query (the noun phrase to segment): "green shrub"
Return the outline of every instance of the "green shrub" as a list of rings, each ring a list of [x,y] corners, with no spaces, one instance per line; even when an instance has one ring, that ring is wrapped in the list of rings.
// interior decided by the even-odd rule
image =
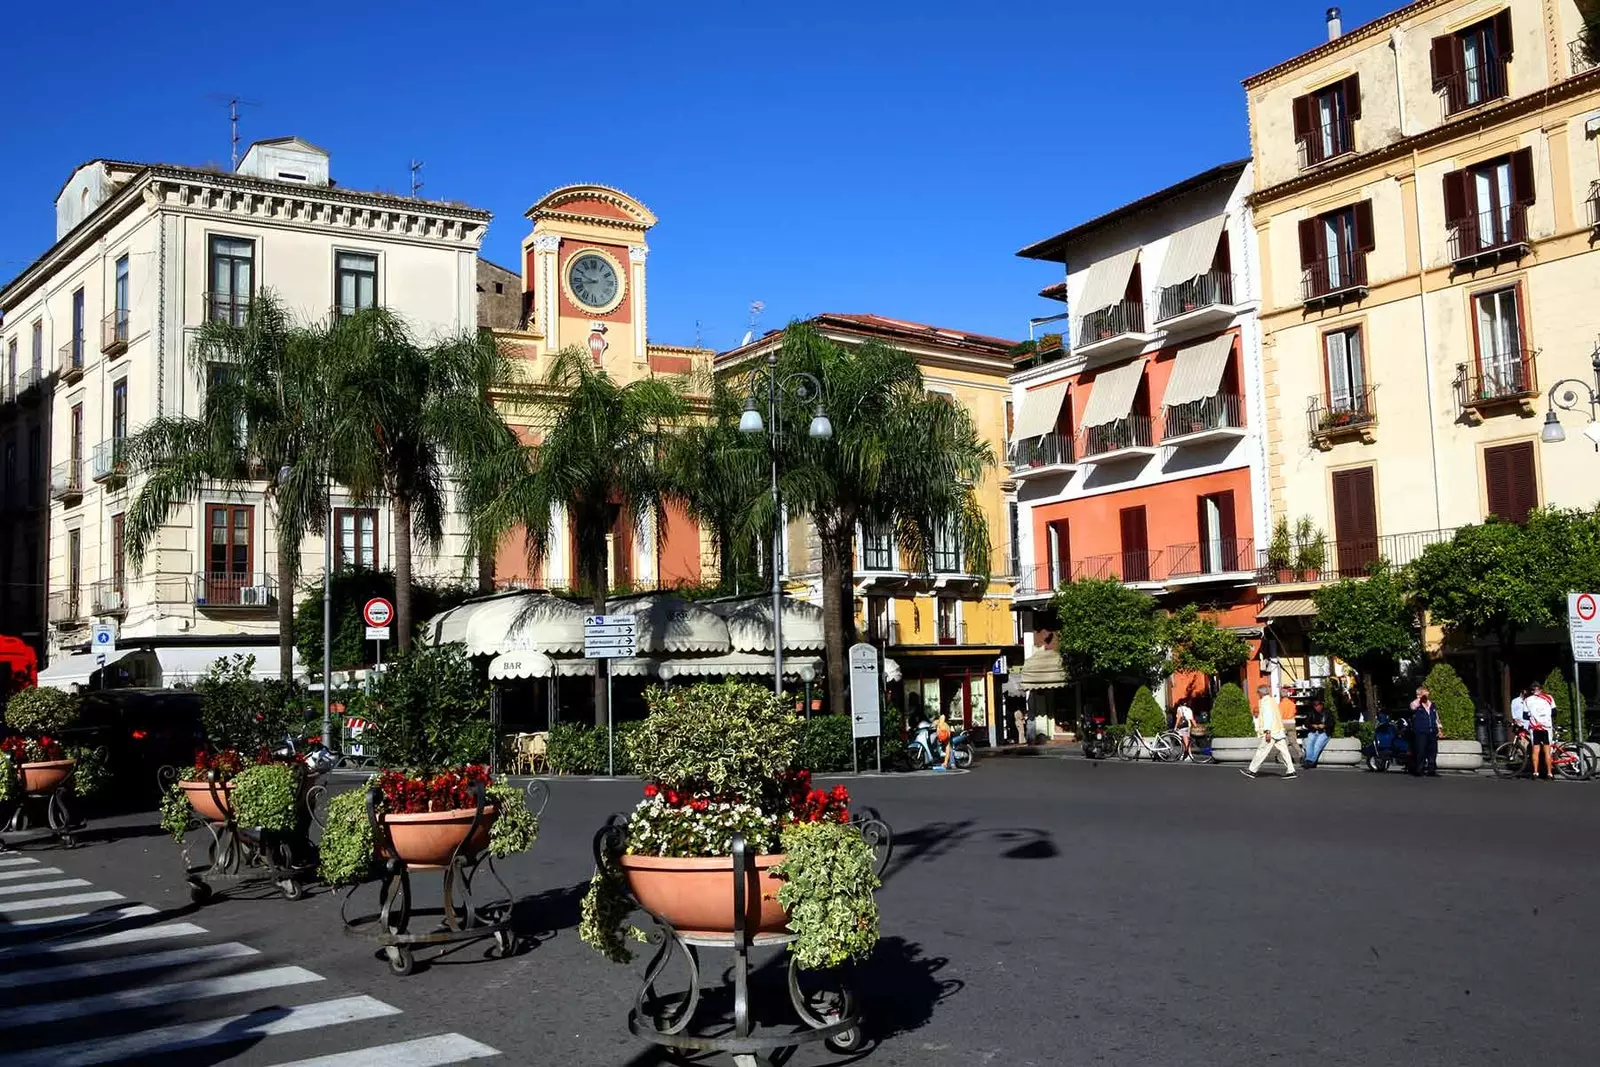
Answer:
[[[10,697],[5,707],[5,721],[14,731],[31,736],[57,735],[78,721],[80,704],[76,698],[56,688],[41,686],[21,690]]]
[[[234,778],[229,800],[236,824],[242,827],[258,827],[271,832],[285,833],[294,829],[297,823],[298,793],[295,774],[287,764],[269,763],[246,768]]]
[[[365,785],[329,799],[319,850],[319,877],[330,886],[362,881],[370,867],[373,853],[373,833],[366,806],[367,789]]]
[[[549,732],[547,743],[547,757],[552,771],[559,774],[574,775],[589,775],[604,774],[606,767],[605,731],[573,723],[557,723]]]
[[[80,798],[93,797],[103,792],[111,780],[107,747],[69,746],[66,754],[75,761],[72,782],[74,794]]]
[[[1450,664],[1441,662],[1434,665],[1426,677],[1424,684],[1429,690],[1437,709],[1444,738],[1456,740],[1472,740],[1476,738],[1476,709],[1467,686]]]
[[[422,647],[396,657],[373,679],[369,692],[352,701],[350,713],[369,720],[364,740],[375,745],[386,767],[424,773],[486,760],[493,740],[488,714],[488,688],[459,644],[435,647]]]
[[[1558,726],[1569,727],[1573,724],[1572,711],[1572,695],[1568,680],[1559,667],[1553,669],[1544,683],[1545,692],[1550,696],[1556,705],[1555,722]],[[1580,708],[1586,711],[1586,705],[1579,693]]]
[[[295,683],[267,682],[254,678],[255,656],[236,654],[215,659],[193,688],[200,697],[202,725],[206,739],[216,749],[234,749],[251,757],[261,748],[277,746],[289,734],[298,730],[301,716],[299,700],[304,696]]]
[[[1142,735],[1148,739],[1155,737],[1167,729],[1167,719],[1164,711],[1149,689],[1141,687],[1136,693],[1128,713],[1127,722],[1138,727]]]
[[[817,715],[805,721],[794,765],[799,769],[806,769],[816,773],[835,773],[849,770],[851,766],[852,720],[847,715]],[[875,753],[868,747],[869,758],[875,758]]]
[[[1207,731],[1211,737],[1234,738],[1252,737],[1255,733],[1253,718],[1248,700],[1238,685],[1230,682],[1223,686],[1215,699]]]
[[[537,839],[539,828],[538,817],[526,806],[526,795],[523,790],[502,781],[488,786],[487,795],[497,806],[497,814],[491,826],[488,850],[491,856],[501,858],[529,850]]]
[[[646,696],[651,710],[640,730],[630,736],[629,754],[636,773],[670,788],[707,789],[715,793],[756,794],[791,766],[800,742],[802,722],[788,707],[788,701],[759,686],[733,681],[670,689],[652,688]]]
[[[793,822],[782,832],[782,845],[786,858],[778,869],[784,878],[778,890],[779,901],[790,914],[789,925],[797,937],[790,947],[801,968],[833,967],[852,959],[866,959],[878,941],[879,914],[873,892],[881,883],[874,871],[875,853],[856,826],[825,822]]]

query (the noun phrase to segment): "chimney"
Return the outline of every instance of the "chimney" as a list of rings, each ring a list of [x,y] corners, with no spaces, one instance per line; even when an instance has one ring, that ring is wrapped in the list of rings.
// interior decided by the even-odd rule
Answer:
[[[1326,13],[1328,40],[1333,41],[1342,35],[1341,10],[1337,7],[1329,7]]]

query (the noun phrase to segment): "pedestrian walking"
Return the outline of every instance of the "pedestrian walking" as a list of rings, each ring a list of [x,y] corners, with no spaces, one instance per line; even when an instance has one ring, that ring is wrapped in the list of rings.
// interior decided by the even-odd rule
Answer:
[[[1333,714],[1325,708],[1324,702],[1320,697],[1313,700],[1310,712],[1307,717],[1307,734],[1304,746],[1303,767],[1314,768],[1319,764],[1321,754],[1327,744],[1332,732],[1334,724]]]
[[[1531,754],[1530,762],[1533,777],[1552,780],[1551,740],[1554,724],[1555,703],[1544,691],[1542,685],[1536,682],[1530,688],[1530,694],[1524,701],[1530,734]]]
[[[935,721],[935,733],[937,741],[942,751],[942,764],[936,769],[945,770],[953,769],[953,761],[952,728],[942,712]]]
[[[1272,698],[1270,685],[1263,684],[1258,688],[1256,712],[1254,722],[1256,732],[1261,740],[1249,767],[1240,772],[1250,778],[1257,778],[1261,767],[1270,753],[1276,753],[1284,767],[1283,779],[1297,778],[1293,758],[1286,743],[1283,712],[1278,702]],[[1293,704],[1285,698],[1290,705],[1291,722]]]
[[[1180,738],[1183,750],[1183,758],[1191,757],[1192,730],[1196,720],[1193,711],[1188,705],[1186,700],[1181,700],[1174,711],[1174,718],[1175,728]]]
[[[1426,686],[1421,686],[1416,689],[1416,697],[1410,705],[1414,747],[1411,771],[1412,776],[1437,777],[1438,742],[1441,734],[1441,728],[1437,709]]]

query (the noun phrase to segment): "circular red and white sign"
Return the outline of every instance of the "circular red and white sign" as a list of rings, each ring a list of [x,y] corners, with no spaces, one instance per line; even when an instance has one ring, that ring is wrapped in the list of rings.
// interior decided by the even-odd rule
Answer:
[[[1597,606],[1595,597],[1586,593],[1578,596],[1576,603],[1576,610],[1579,618],[1586,622],[1593,620],[1597,612]]]
[[[363,613],[366,624],[370,626],[388,626],[393,618],[394,611],[392,603],[383,597],[370,599],[365,605]]]

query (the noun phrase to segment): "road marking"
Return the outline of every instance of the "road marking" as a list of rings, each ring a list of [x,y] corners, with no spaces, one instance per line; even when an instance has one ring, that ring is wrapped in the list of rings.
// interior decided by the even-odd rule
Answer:
[[[226,959],[257,955],[258,950],[237,941],[218,944],[193,946],[155,952],[75,963],[46,966],[0,974],[0,988],[59,982],[177,965],[206,963],[214,959]]]
[[[31,868],[20,870],[0,871],[0,881],[11,880],[47,875],[59,875],[64,873],[60,868],[52,867],[44,867],[42,868]]]
[[[0,867],[10,867],[34,864],[39,862],[37,859],[29,857],[11,857],[7,858],[0,858]]]
[[[225,996],[323,980],[321,976],[298,966],[284,966],[213,978],[191,980],[116,991],[73,999],[27,1005],[0,1010],[0,1029],[49,1023],[83,1016],[177,1003],[184,1003],[203,998]]]
[[[280,1064],[276,1067],[388,1067],[393,1064],[403,1064],[407,1067],[439,1067],[471,1059],[485,1058],[500,1055],[499,1051],[457,1033],[451,1033],[418,1039]]]
[[[131,918],[158,914],[157,908],[146,905],[131,905],[117,908],[19,920],[7,920],[0,917],[0,934],[6,934],[17,928],[30,928],[54,926],[65,928],[103,924],[109,924]],[[121,899],[119,894],[111,894],[112,898]],[[4,910],[0,908],[0,916],[4,916]]]
[[[54,942],[46,941],[26,943],[0,949],[0,961],[33,955],[52,955],[169,938],[193,936],[207,932],[203,927],[190,923],[169,923],[146,927],[138,927],[101,936]]]
[[[89,903],[97,903],[125,899],[121,894],[109,891],[75,894],[0,904],[0,917],[7,916],[18,912]]]
[[[148,1062],[161,1055],[202,1047],[253,1041],[267,1037],[337,1026],[344,1023],[401,1014],[399,1009],[368,996],[354,996],[292,1007],[270,1007],[249,1013],[199,1022],[166,1026],[116,1037],[94,1039],[0,1055],[0,1067],[85,1067],[139,1057]]]
[[[0,895],[15,895],[89,886],[90,882],[83,879],[73,878],[41,882],[10,885],[0,885]]]

